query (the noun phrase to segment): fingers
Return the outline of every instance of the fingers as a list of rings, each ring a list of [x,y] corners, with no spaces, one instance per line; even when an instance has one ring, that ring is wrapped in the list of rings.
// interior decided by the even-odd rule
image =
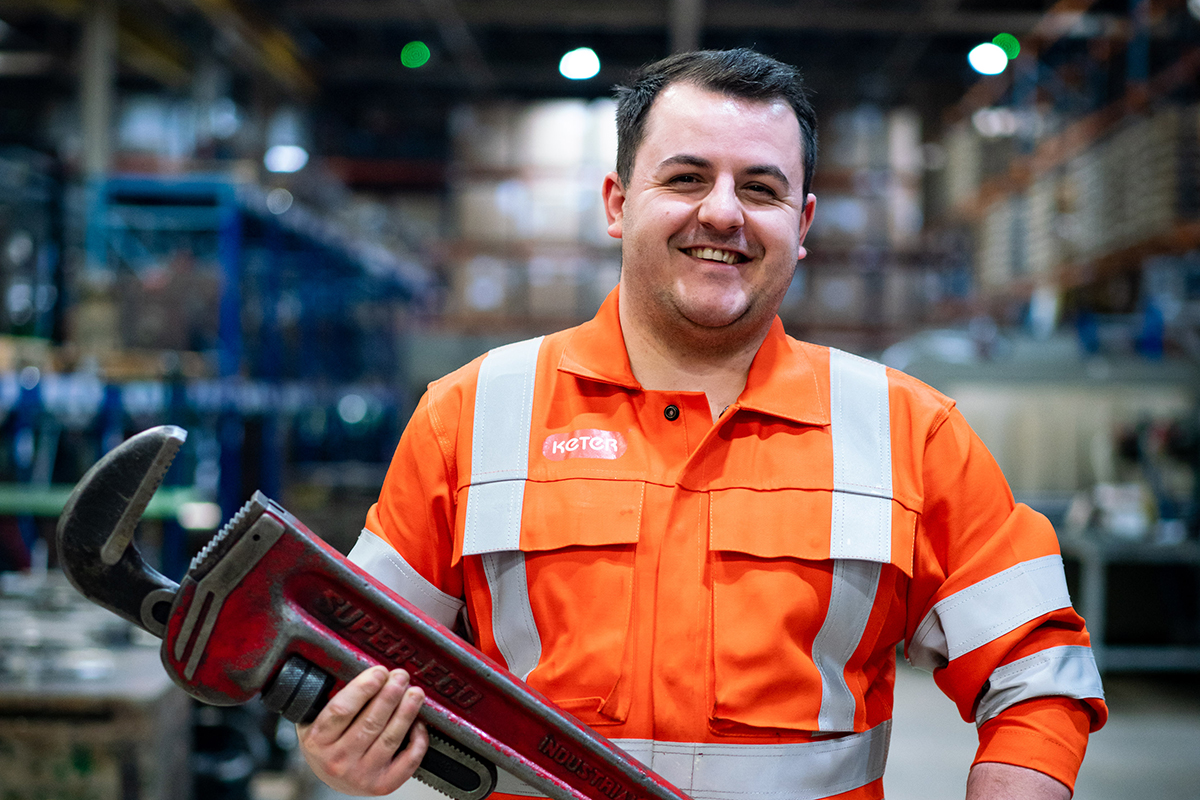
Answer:
[[[393,780],[399,785],[413,776],[420,765],[428,748],[429,736],[425,724],[418,720],[411,727],[409,744],[403,751],[394,754],[393,759],[387,769],[387,781],[389,785]]]
[[[369,705],[364,716],[364,722],[373,729],[378,723],[379,727],[376,736],[364,755],[368,761],[386,764],[402,754],[398,752],[404,743],[405,736],[410,734],[424,699],[424,694],[421,688],[410,686],[408,676],[400,669],[392,673],[392,677],[402,689],[399,701],[385,718],[383,714],[389,712],[388,704],[380,703],[377,716],[373,716],[374,709]],[[410,741],[405,753],[412,752],[414,742]],[[382,694],[372,704],[382,698]],[[421,762],[419,756],[415,763]],[[415,738],[415,731],[410,739]],[[423,747],[420,756],[424,755]]]
[[[310,725],[300,727],[302,732],[309,731],[313,742],[326,745],[339,739],[354,721],[365,705],[375,697],[384,686],[389,677],[387,670],[380,665],[368,669],[358,675],[333,696]]]
[[[298,726],[302,752],[318,777],[339,791],[355,794],[384,794],[394,790],[415,772],[427,748],[428,737],[423,725],[414,723],[424,700],[423,690],[410,685],[408,673],[398,669],[388,673],[383,667],[373,667],[358,676],[333,697],[310,726]],[[411,728],[410,744],[401,751],[401,745]]]

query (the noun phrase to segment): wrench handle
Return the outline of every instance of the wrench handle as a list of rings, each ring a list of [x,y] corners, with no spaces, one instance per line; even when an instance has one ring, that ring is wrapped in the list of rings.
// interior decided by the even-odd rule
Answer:
[[[429,747],[414,777],[456,800],[481,800],[494,790],[497,780],[496,767],[469,750],[460,743],[451,740],[433,727],[428,727]],[[265,707],[294,723],[310,723],[327,703],[335,678],[300,656],[292,656],[285,662],[278,675],[262,694],[262,701]]]

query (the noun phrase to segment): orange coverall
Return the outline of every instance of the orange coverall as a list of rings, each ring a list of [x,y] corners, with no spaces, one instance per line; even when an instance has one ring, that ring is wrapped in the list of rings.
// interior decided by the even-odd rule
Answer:
[[[744,392],[714,425],[703,393],[644,391],[633,376],[620,332],[615,289],[593,321],[545,338],[538,347],[530,410],[502,409],[502,414],[529,415],[527,475],[521,484],[519,546],[537,661],[525,679],[536,689],[637,756],[636,742],[834,747],[849,736],[882,730],[885,759],[898,642],[913,662],[930,669],[965,721],[984,716],[976,761],[1004,762],[1037,769],[1072,787],[1090,731],[1100,728],[1107,716],[1084,625],[1065,597],[1055,533],[1045,518],[1015,501],[994,461],[949,399],[909,376],[887,369],[885,386],[891,465],[890,536],[858,634],[823,674],[815,646],[830,608],[839,561],[830,555],[836,491],[830,431],[836,399],[831,392],[831,350],[788,338],[778,318],[753,361]],[[464,553],[479,359],[429,386],[402,438],[378,501],[370,510],[362,539],[394,547],[367,564],[402,560],[407,579],[392,587],[425,609],[437,605],[449,623],[464,600],[467,627],[479,649],[504,664],[507,659],[497,643],[486,555]],[[828,779],[828,797],[882,798],[882,782],[874,771],[860,785]],[[833,681],[847,694],[840,721],[822,709]],[[975,629],[955,628],[954,614],[984,615]],[[1025,575],[1052,596],[1029,600]],[[680,785],[695,797],[725,796]],[[363,564],[365,542],[350,557]]]

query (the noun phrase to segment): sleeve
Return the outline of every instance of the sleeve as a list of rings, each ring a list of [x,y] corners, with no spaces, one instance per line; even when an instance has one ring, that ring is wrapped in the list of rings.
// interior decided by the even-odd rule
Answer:
[[[1088,733],[1102,727],[1108,715],[1085,624],[1071,606],[1056,535],[1046,517],[1015,501],[993,457],[953,406],[926,439],[922,463],[924,503],[918,523],[906,634],[906,655],[915,666],[932,671],[939,687],[955,702],[963,719],[978,724],[980,744],[975,761],[1003,762],[1036,769],[1072,787],[1086,747]]]
[[[455,500],[455,477],[453,469],[453,445],[435,412],[431,388],[419,403],[398,444],[377,501],[368,511],[365,528],[348,558],[399,594],[448,627],[453,627],[463,606],[463,580],[460,565],[452,565]]]

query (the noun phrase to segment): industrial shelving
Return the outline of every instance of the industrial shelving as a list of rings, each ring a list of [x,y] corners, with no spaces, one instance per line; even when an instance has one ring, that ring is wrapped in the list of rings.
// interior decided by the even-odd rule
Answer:
[[[0,375],[0,401],[16,451],[25,443],[27,469],[0,469],[0,514],[24,518],[56,515],[66,490],[86,466],[129,433],[157,424],[177,424],[191,431],[188,444],[167,477],[155,515],[163,519],[162,558],[164,569],[178,574],[186,564],[187,535],[179,522],[197,500],[219,505],[221,521],[232,515],[254,488],[279,497],[288,457],[319,461],[342,449],[361,461],[386,463],[409,403],[399,342],[404,310],[424,305],[432,285],[422,265],[354,238],[280,191],[215,177],[116,176],[89,186],[86,262],[76,283],[93,308],[91,327],[108,335],[91,336],[77,324],[74,339],[50,347],[44,362]],[[138,318],[156,316],[161,324],[138,329]],[[21,534],[31,548],[33,527],[25,523]]]

